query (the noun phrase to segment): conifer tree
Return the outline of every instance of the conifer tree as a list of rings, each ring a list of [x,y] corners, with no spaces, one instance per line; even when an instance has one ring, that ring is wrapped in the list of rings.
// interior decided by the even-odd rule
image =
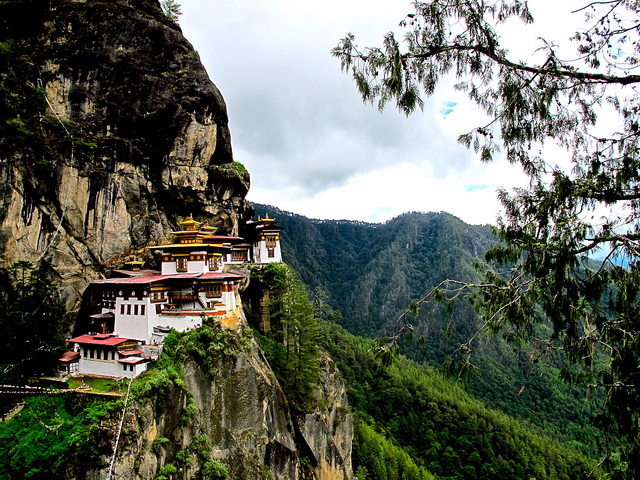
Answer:
[[[269,288],[270,302],[269,306],[274,338],[277,343],[271,354],[269,359],[293,404],[298,410],[305,410],[312,405],[314,392],[318,382],[320,372],[318,342],[319,329],[314,307],[309,298],[309,293],[304,285],[287,265],[273,263],[266,266],[261,273],[263,280]]]
[[[181,10],[181,6],[177,0],[161,0],[161,6],[166,16],[171,20],[176,23],[178,23],[179,16],[182,14]]]
[[[543,39],[531,48],[545,55],[539,63],[525,63],[512,58],[501,41],[500,28],[507,21],[519,20],[528,25],[534,21],[525,0],[432,0],[414,2],[415,9],[401,24],[407,31],[401,42],[392,32],[385,36],[381,47],[358,48],[353,35],[346,36],[332,52],[352,74],[363,99],[383,108],[391,102],[408,115],[423,106],[422,96],[431,95],[444,75],[456,78],[456,88],[487,113],[488,122],[460,135],[459,142],[477,151],[482,161],[491,161],[502,151],[510,163],[519,163],[530,178],[529,188],[498,192],[505,210],[496,230],[502,243],[489,252],[486,277],[475,299],[489,328],[504,331],[516,341],[532,340],[538,323],[551,323],[551,337],[536,340],[547,349],[563,349],[573,362],[585,365],[598,384],[607,388],[609,411],[626,440],[621,452],[621,467],[614,476],[636,478],[640,475],[640,273],[640,104],[637,92],[640,78],[636,71],[640,57],[640,4],[633,0],[612,0],[579,4],[572,14],[584,16],[584,26],[572,36],[577,55],[566,61],[552,41]],[[566,147],[570,168],[558,167],[554,158],[545,158],[542,145],[551,143]],[[618,117],[596,125],[604,106]],[[604,261],[597,265],[589,257],[604,255]],[[596,361],[602,354],[608,358],[606,362]]]
[[[12,378],[49,371],[55,368],[55,362],[65,345],[63,334],[64,306],[59,299],[56,287],[43,269],[37,268],[30,262],[17,262],[8,270],[9,288],[9,296],[0,303],[0,328],[3,333],[0,343],[0,363],[4,378]]]

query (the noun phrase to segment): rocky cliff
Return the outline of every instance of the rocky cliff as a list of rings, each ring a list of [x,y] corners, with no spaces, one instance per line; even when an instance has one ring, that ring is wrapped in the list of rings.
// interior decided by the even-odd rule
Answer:
[[[351,445],[353,426],[347,403],[344,384],[330,359],[326,359],[318,392],[318,409],[305,414],[294,414],[290,409],[286,397],[258,346],[249,335],[232,331],[212,333],[209,343],[201,341],[208,335],[201,333],[192,333],[198,339],[194,349],[188,353],[190,342],[184,340],[173,352],[183,352],[183,375],[171,383],[162,382],[162,373],[155,372],[133,395],[132,408],[127,411],[125,426],[113,472],[114,478],[137,480],[153,479],[165,473],[167,478],[226,478],[230,480],[253,480],[262,479],[283,480],[306,479],[327,480],[346,480],[351,478]],[[88,474],[87,478],[98,479],[104,478],[105,469]],[[227,476],[213,474],[222,464],[226,470]]]
[[[211,83],[197,55],[176,24],[165,17],[157,0],[0,0],[0,254],[3,267],[18,260],[41,261],[61,282],[68,310],[77,309],[82,290],[116,256],[142,252],[145,245],[167,235],[181,218],[189,214],[236,235],[249,209],[244,200],[249,184],[248,172],[233,161],[225,102],[216,87]]]

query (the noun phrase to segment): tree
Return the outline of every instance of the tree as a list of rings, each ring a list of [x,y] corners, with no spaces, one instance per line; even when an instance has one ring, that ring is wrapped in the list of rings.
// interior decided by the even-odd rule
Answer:
[[[639,99],[637,93],[640,76],[634,73],[640,59],[640,4],[633,0],[608,0],[586,3],[572,13],[584,16],[584,27],[570,38],[578,53],[576,60],[563,60],[556,45],[542,38],[536,47],[543,60],[532,64],[514,60],[500,43],[499,28],[507,21],[518,20],[528,24],[534,21],[525,0],[435,0],[413,3],[415,10],[400,23],[407,30],[402,42],[388,32],[381,47],[360,49],[350,33],[332,52],[341,59],[342,68],[351,72],[363,99],[384,108],[390,101],[408,115],[423,105],[422,95],[432,95],[439,81],[447,75],[456,77],[456,87],[488,114],[488,122],[460,135],[459,141],[479,154],[481,161],[491,161],[502,149],[509,163],[519,163],[530,178],[529,188],[498,192],[505,211],[496,228],[501,243],[488,253],[484,281],[475,292],[474,301],[483,313],[486,328],[505,331],[514,341],[534,340],[549,349],[562,348],[574,363],[584,365],[602,387],[607,388],[608,411],[627,441],[621,451],[619,478],[636,478],[640,472],[640,334],[640,212]],[[570,167],[563,168],[544,157],[544,145],[551,142],[566,148]],[[551,337],[535,339],[541,323],[551,322]],[[605,126],[596,122],[606,109],[610,115]],[[604,251],[602,263],[590,260]],[[455,285],[454,294],[470,286]]]
[[[262,279],[269,292],[269,309],[273,327],[272,338],[275,342],[271,348],[267,348],[267,356],[286,392],[294,408],[300,411],[308,411],[317,400],[314,395],[320,378],[320,352],[317,346],[319,331],[315,308],[309,299],[309,292],[294,272],[285,264],[271,263],[262,268],[254,270],[253,274]]]
[[[160,0],[160,4],[164,13],[166,17],[173,21],[173,22],[178,23],[179,16],[182,14],[181,7],[177,0]]]
[[[57,295],[57,289],[45,271],[28,262],[21,261],[14,264],[7,272],[10,280],[8,297],[0,303],[0,329],[2,333],[0,344],[0,366],[3,377],[14,378],[53,370],[61,352],[65,346],[63,331],[64,306]]]

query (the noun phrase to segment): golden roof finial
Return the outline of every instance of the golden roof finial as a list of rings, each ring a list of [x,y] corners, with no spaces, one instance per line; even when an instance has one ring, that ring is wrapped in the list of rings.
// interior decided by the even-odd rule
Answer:
[[[195,231],[202,223],[195,220],[194,221],[193,217],[191,213],[190,216],[186,219],[179,224],[183,225],[184,229],[188,231]]]

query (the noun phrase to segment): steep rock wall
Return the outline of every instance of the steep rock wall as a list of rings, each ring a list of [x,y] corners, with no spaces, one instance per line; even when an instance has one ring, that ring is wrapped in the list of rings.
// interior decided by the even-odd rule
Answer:
[[[322,407],[315,412],[297,417],[291,413],[285,395],[257,344],[247,338],[241,350],[232,355],[221,355],[213,358],[209,368],[202,368],[202,362],[188,361],[185,365],[184,386],[167,389],[154,398],[139,403],[125,424],[127,433],[123,439],[113,473],[116,478],[135,480],[154,479],[167,464],[176,467],[175,478],[197,478],[202,472],[203,458],[212,458],[227,466],[229,480],[254,480],[262,478],[276,480],[312,479],[323,480],[347,480],[351,478],[351,443],[353,428],[341,378],[330,360],[326,362],[324,379],[319,391]],[[194,444],[203,445],[202,438],[206,438],[205,451],[194,452]],[[105,475],[103,471],[90,473],[87,478],[102,479]]]
[[[167,235],[181,218],[191,214],[236,235],[249,210],[244,200],[249,184],[248,172],[233,163],[225,102],[177,25],[165,18],[157,0],[15,0],[0,2],[0,86],[4,95],[0,103],[0,253],[3,266],[19,260],[42,261],[61,281],[68,309],[77,309],[80,293],[110,259],[120,254],[144,252],[143,247]]]

